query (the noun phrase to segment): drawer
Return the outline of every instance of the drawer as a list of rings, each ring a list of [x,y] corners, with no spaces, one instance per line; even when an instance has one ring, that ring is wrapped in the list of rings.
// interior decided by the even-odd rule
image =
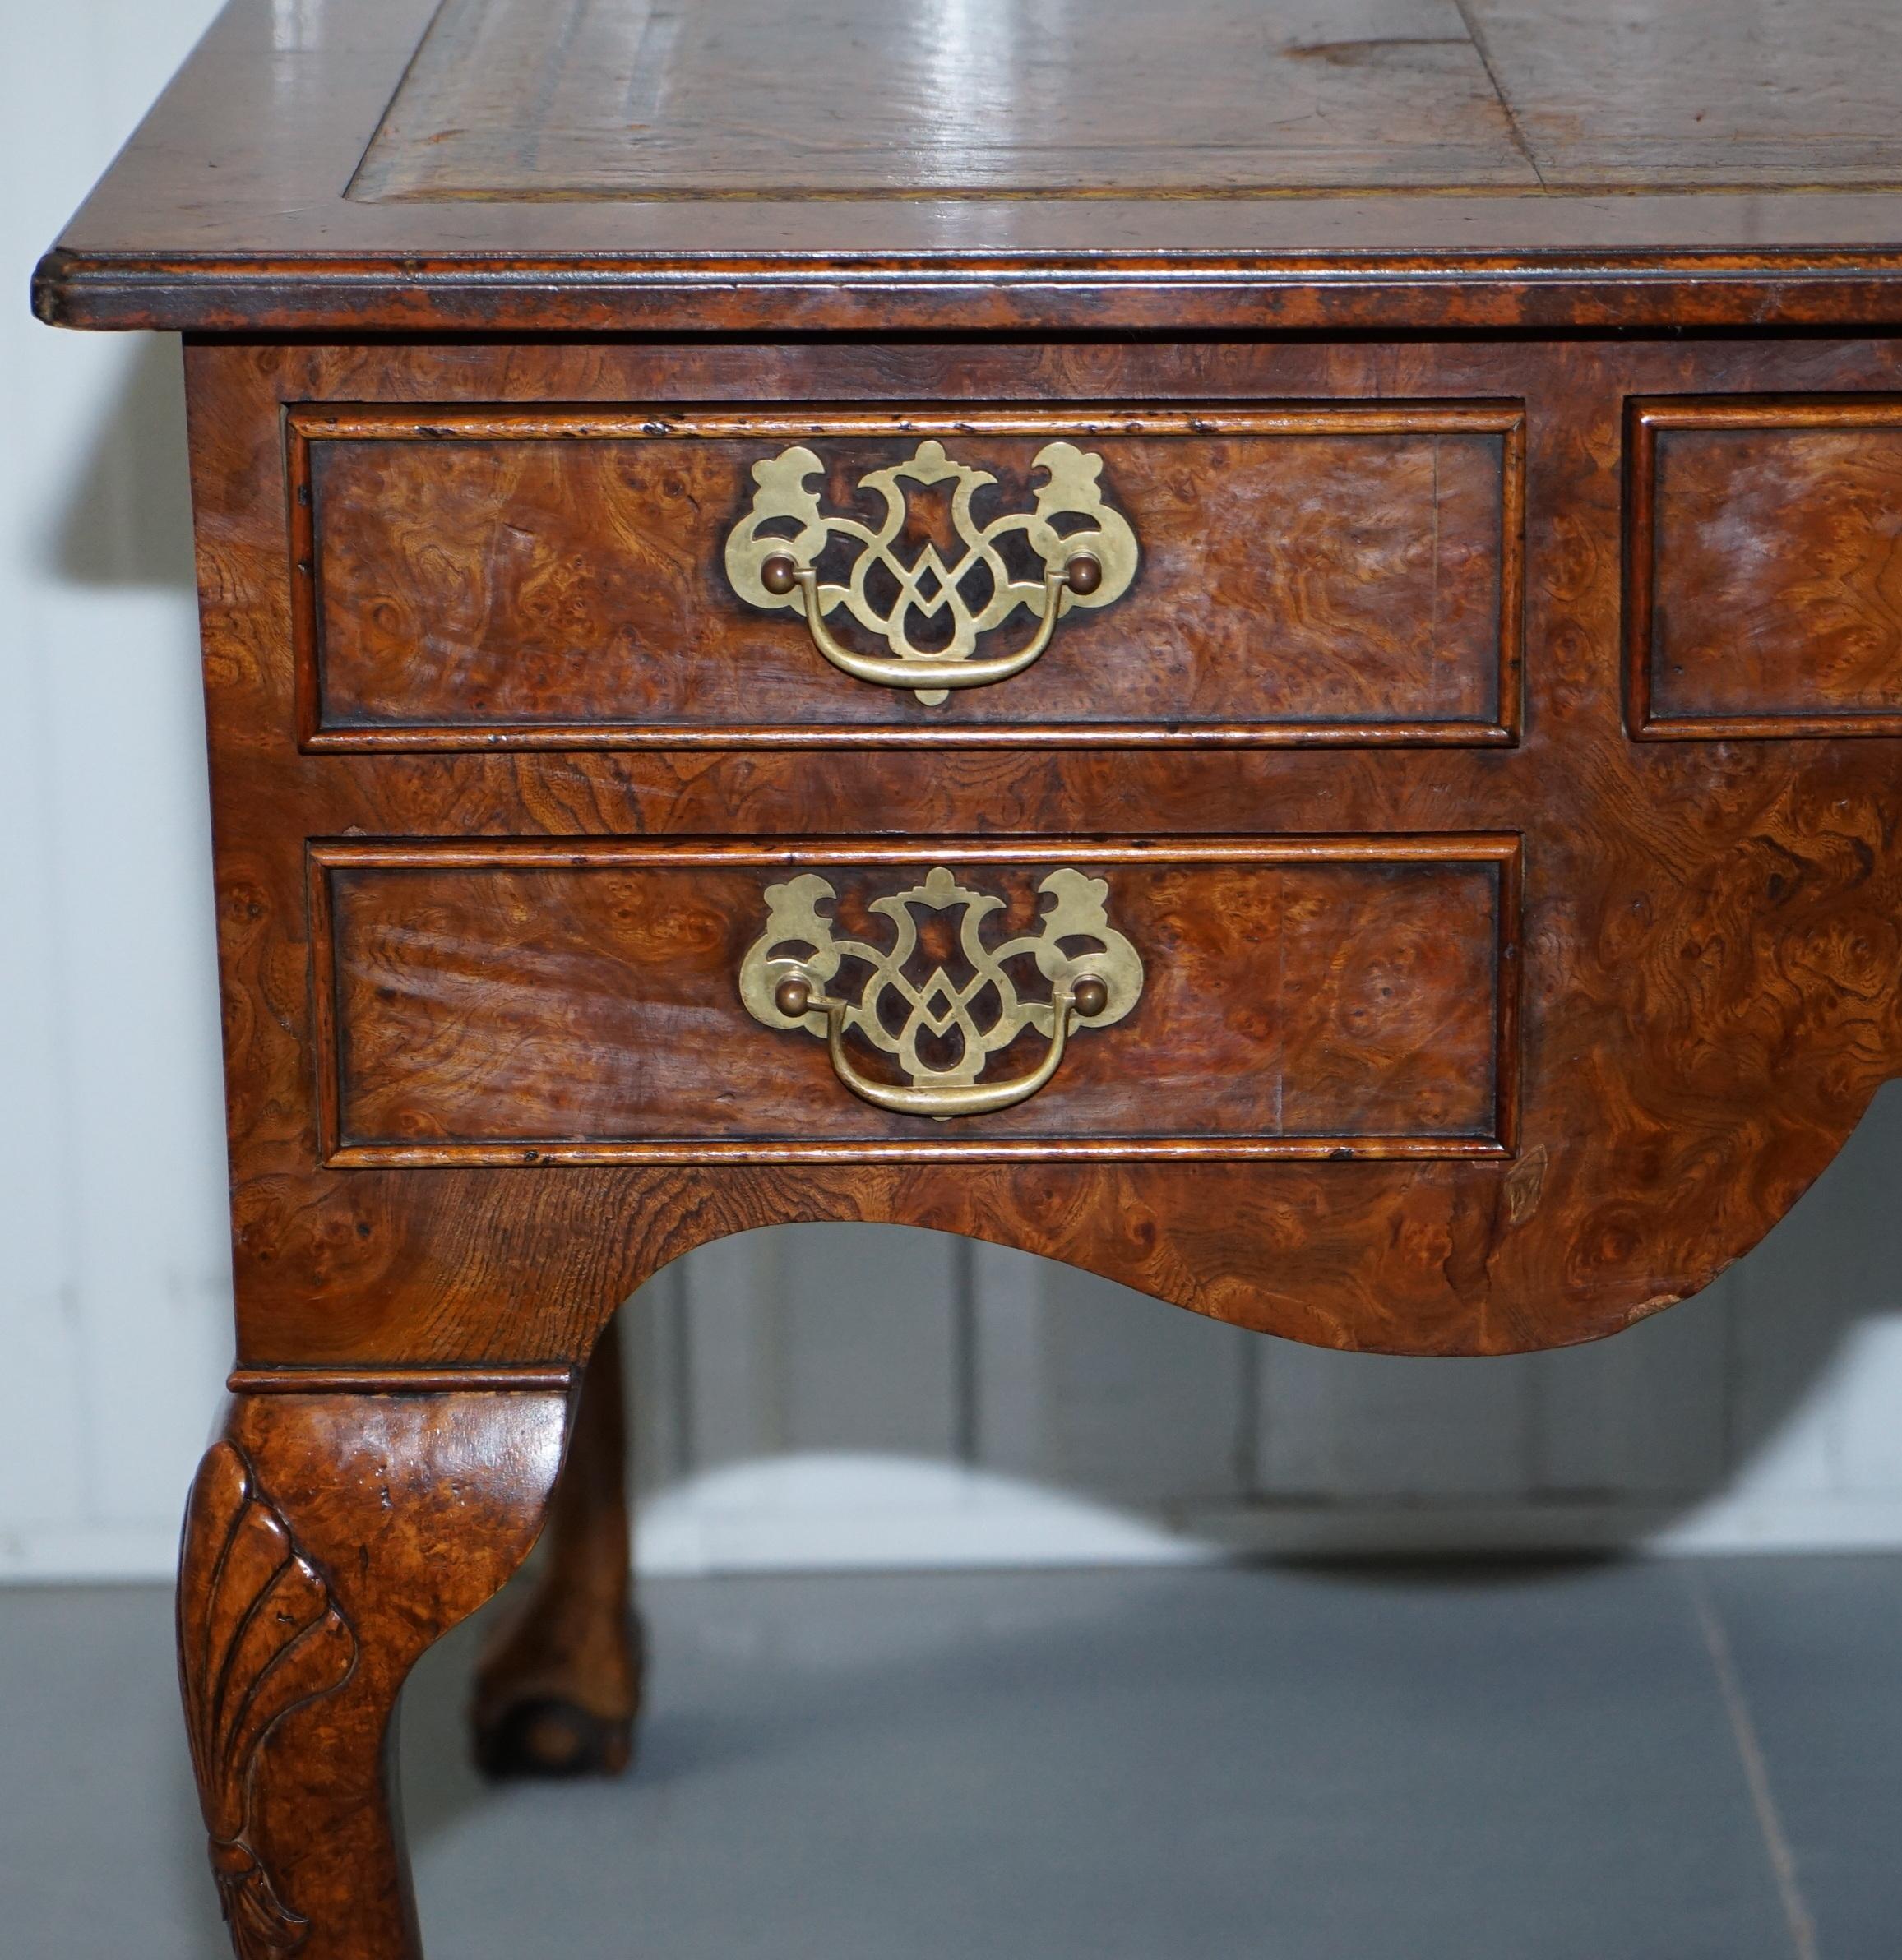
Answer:
[[[1516,404],[1143,410],[700,412],[297,406],[289,418],[301,740],[317,750],[1020,743],[1238,745],[1511,742],[1517,729],[1522,582],[1523,412]],[[767,589],[773,554],[814,580]]]
[[[1628,633],[1628,721],[1633,734],[1654,739],[1902,733],[1902,396],[1826,397],[1716,397],[1636,401],[1631,408]]]
[[[322,1154],[336,1165],[981,1158],[1488,1157],[1511,1150],[1516,1101],[1520,848],[1515,837],[1190,839],[1149,845],[1064,839],[931,844],[333,840],[311,848]]]

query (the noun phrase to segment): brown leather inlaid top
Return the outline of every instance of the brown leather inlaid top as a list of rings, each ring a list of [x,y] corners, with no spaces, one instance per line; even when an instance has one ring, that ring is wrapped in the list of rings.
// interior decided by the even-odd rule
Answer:
[[[444,0],[351,187],[356,199],[618,199],[668,196],[1099,194],[1124,196],[1312,190],[1527,190],[1697,185],[1855,184],[1902,181],[1902,76],[1893,60],[1867,74],[1867,0],[1765,7],[1742,0],[1345,0],[1298,9],[1226,0],[1160,8],[1150,0],[1025,4],[1020,0]]]
[[[320,7],[234,0],[39,270],[41,317],[67,325],[320,331],[1377,330],[1902,324],[1902,87],[1893,0],[327,0]]]

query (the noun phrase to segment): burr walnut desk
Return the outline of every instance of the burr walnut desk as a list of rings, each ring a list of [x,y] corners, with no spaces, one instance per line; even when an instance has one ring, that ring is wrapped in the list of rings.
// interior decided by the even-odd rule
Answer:
[[[182,1557],[181,1674],[214,1862],[240,1953],[384,1960],[418,1953],[385,1746],[395,1694],[418,1653],[496,1588],[554,1515],[548,1580],[482,1674],[481,1746],[500,1768],[619,1760],[633,1708],[615,1390],[599,1357],[615,1306],[660,1265],[715,1236],[795,1218],[898,1220],[1030,1248],[1237,1324],[1342,1348],[1480,1356],[1599,1338],[1700,1288],[1792,1204],[1902,1058],[1902,85],[1886,0],[1766,11],[1738,0],[1340,0],[1309,8],[863,0],[238,0],[39,269],[47,321],[185,333],[224,1007],[238,1353],[227,1419],[193,1491]]]

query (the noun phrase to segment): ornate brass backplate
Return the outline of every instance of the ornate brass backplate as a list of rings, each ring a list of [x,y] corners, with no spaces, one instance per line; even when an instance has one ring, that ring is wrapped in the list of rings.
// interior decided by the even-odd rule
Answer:
[[[951,689],[988,684],[1023,671],[1044,652],[1060,617],[1075,607],[1107,607],[1130,588],[1140,554],[1130,523],[1106,502],[1099,483],[1103,459],[1062,440],[1046,444],[1034,460],[1044,476],[1032,511],[1005,512],[981,525],[972,509],[976,492],[997,480],[990,472],[951,460],[939,441],[924,440],[909,461],[867,474],[858,488],[877,493],[885,509],[876,525],[823,507],[809,480],[826,468],[814,450],[797,445],[753,465],[756,493],[749,512],[728,538],[724,562],[733,590],[752,606],[802,614],[819,652],[840,670],[872,683],[912,690],[923,704],[942,703]],[[930,487],[951,483],[951,517],[962,551],[950,562],[928,542],[909,564],[896,552],[907,517],[907,484]],[[1027,644],[1011,653],[977,658],[979,639],[1022,609],[1039,622]],[[859,545],[845,584],[820,583],[817,562],[835,535]],[[826,618],[842,608],[851,622],[890,648],[888,657],[860,653],[838,640]],[[1044,567],[1041,579],[1014,578],[999,547],[1019,534]],[[942,644],[920,649],[915,634],[948,620],[949,636]],[[882,608],[867,584],[876,570],[895,594]],[[1083,528],[1057,529],[1062,517],[1084,520]]]
[[[767,924],[743,960],[738,984],[746,1007],[759,1022],[778,1029],[801,1029],[826,1039],[835,1070],[853,1093],[884,1109],[939,1118],[1002,1109],[1033,1094],[1053,1076],[1072,1030],[1105,1027],[1125,1017],[1140,998],[1145,975],[1137,950],[1107,919],[1108,882],[1065,867],[1048,873],[1038,887],[1055,901],[1038,919],[1036,930],[993,947],[986,943],[983,922],[1004,907],[1004,899],[960,885],[948,868],[934,867],[920,885],[872,901],[868,908],[892,922],[892,942],[884,948],[835,935],[826,909],[838,895],[828,881],[811,872],[766,888]],[[961,907],[958,944],[967,974],[956,980],[941,964],[918,980],[906,971],[919,946],[914,907],[939,912]],[[1032,1074],[993,1084],[979,1080],[988,1062],[1029,1028],[1050,1044]],[[873,1080],[857,1068],[844,1045],[849,1030],[894,1060],[909,1087]],[[1048,1001],[1023,1000],[1007,963],[1027,955],[1051,988]],[[926,1033],[945,1038],[955,1032],[960,1047],[954,1061],[936,1067],[921,1059],[918,1045]],[[854,1001],[828,993],[846,961],[860,962],[871,971]],[[895,994],[904,1017],[895,1031],[882,1012],[887,993]],[[1093,941],[1092,950],[1066,952],[1064,941]]]

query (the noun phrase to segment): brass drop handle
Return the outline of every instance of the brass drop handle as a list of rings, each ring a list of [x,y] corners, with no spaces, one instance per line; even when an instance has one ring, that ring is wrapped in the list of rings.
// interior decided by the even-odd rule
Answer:
[[[1043,1061],[1028,1075],[999,1083],[947,1087],[901,1086],[878,1082],[858,1071],[844,1047],[845,1022],[851,1004],[817,992],[807,976],[794,972],[779,982],[774,991],[774,1005],[790,1020],[816,1010],[826,1015],[828,1054],[837,1078],[854,1093],[873,1106],[904,1114],[942,1120],[996,1112],[1023,1102],[1048,1084],[1061,1064],[1069,1033],[1078,1019],[1089,1020],[1103,1013],[1109,1002],[1106,983],[1091,974],[1080,977],[1051,1001],[1053,1033]]]
[[[817,650],[834,667],[855,678],[882,686],[914,690],[928,705],[943,699],[945,691],[991,685],[1020,673],[1039,659],[1049,645],[1060,615],[1065,589],[1085,597],[1100,589],[1104,571],[1099,560],[1080,552],[1058,570],[1044,574],[1041,619],[1029,641],[1015,653],[979,659],[896,658],[861,654],[841,644],[826,625],[819,603],[817,571],[785,553],[773,553],[761,562],[759,579],[767,592],[779,597],[799,590],[808,631]]]
[[[1045,444],[1034,457],[1031,506],[989,515],[999,484],[993,472],[950,458],[940,441],[925,439],[907,460],[865,473],[852,487],[847,507],[830,508],[812,480],[833,477],[817,451],[798,444],[752,465],[756,492],[751,506],[727,536],[724,555],[728,582],[741,601],[760,610],[799,612],[816,649],[832,668],[863,682],[908,691],[926,705],[1022,673],[1044,654],[1060,621],[1080,608],[1097,611],[1118,601],[1135,580],[1141,552],[1130,520],[1109,502],[1100,483],[1104,459],[1062,440]],[[952,537],[920,543],[909,497],[914,484],[948,496]],[[982,651],[992,631],[1006,627],[1021,610],[1035,622],[1026,643],[1009,654]],[[840,615],[883,651],[846,644],[827,622]]]
[[[1037,885],[1040,908],[1032,927],[994,944],[987,923],[1007,911],[1005,898],[963,884],[942,864],[909,889],[866,898],[865,913],[881,927],[863,938],[841,934],[832,913],[839,895],[830,881],[810,871],[766,888],[764,927],[743,958],[738,982],[746,1010],[767,1028],[823,1038],[835,1076],[854,1095],[881,1109],[931,1119],[979,1116],[1020,1103],[1051,1082],[1074,1035],[1106,1029],[1132,1012],[1144,988],[1143,964],[1135,945],[1108,921],[1107,881],[1067,866],[1049,871]],[[920,973],[918,914],[953,918],[958,956]],[[1028,1029],[1048,1043],[1033,1071],[1007,1080],[980,1080],[992,1057],[1000,1056]],[[855,1065],[846,1045],[848,1034],[886,1056],[905,1084],[874,1079]],[[920,1049],[922,1042],[956,1038],[958,1052],[948,1062]]]

